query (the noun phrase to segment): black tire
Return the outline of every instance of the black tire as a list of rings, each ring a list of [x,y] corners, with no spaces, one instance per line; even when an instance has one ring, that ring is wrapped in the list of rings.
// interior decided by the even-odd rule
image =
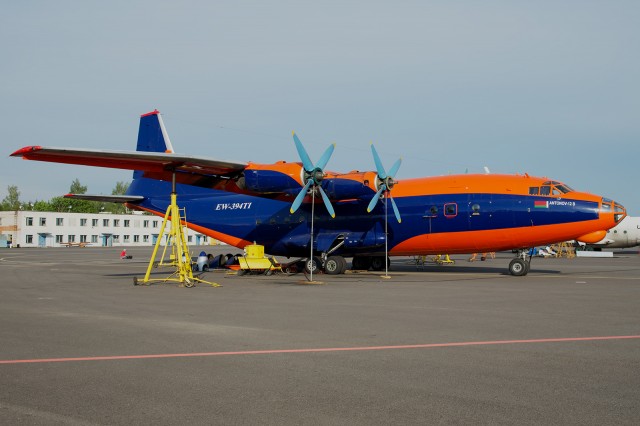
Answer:
[[[376,271],[380,271],[384,269],[385,269],[385,257],[383,256],[376,256],[371,259],[371,268]],[[388,262],[389,262],[389,258],[386,258],[387,262]],[[387,264],[388,267],[388,263]]]
[[[313,267],[313,273],[318,273],[320,270],[321,261],[316,257],[314,257],[312,261],[308,259],[304,262],[304,270],[306,274],[310,274],[311,272],[311,267]]]
[[[352,260],[352,269],[355,270],[368,270],[371,266],[371,258],[362,256],[354,256]]]
[[[517,258],[511,261],[509,265],[509,271],[511,275],[516,276],[521,276],[525,275],[528,271],[527,264],[527,262],[521,259]]]
[[[346,263],[342,257],[343,256],[329,256],[326,261],[324,267],[325,272],[330,275],[337,275],[343,273]]]

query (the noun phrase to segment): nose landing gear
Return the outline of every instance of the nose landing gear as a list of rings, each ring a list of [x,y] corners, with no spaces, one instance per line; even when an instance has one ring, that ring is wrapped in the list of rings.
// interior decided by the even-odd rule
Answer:
[[[511,275],[516,276],[522,276],[527,275],[530,269],[530,265],[531,257],[527,258],[527,252],[524,250],[519,250],[517,253],[516,258],[512,259],[510,263],[508,268]]]

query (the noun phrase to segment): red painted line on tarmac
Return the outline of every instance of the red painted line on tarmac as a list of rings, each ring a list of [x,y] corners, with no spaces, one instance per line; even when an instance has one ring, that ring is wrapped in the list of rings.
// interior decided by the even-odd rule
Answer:
[[[161,354],[105,356],[34,359],[0,360],[0,364],[20,364],[89,361],[128,360],[170,358],[201,357],[245,355],[262,355],[300,353],[311,353],[334,352],[391,350],[396,349],[420,349],[473,346],[516,344],[567,342],[596,341],[634,339],[640,339],[640,335],[622,336],[581,337],[567,338],[558,338],[513,340],[462,342],[404,345],[378,346],[354,347],[328,348],[288,349],[216,352]]]

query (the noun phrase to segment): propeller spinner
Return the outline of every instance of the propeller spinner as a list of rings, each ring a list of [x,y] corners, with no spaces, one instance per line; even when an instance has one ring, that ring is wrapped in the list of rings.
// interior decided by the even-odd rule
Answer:
[[[398,171],[402,160],[401,158],[396,161],[391,168],[388,174],[385,170],[378,154],[373,144],[371,144],[371,148],[378,175],[378,190],[370,202],[367,208],[367,212],[371,212],[376,205],[380,197],[383,192],[388,193],[387,197],[390,201],[396,218],[399,223],[401,222],[401,217],[399,211],[393,198],[391,197],[390,192],[395,184],[394,177]]]
[[[335,148],[335,143],[330,145],[315,166],[311,161],[304,147],[294,131],[292,132],[294,141],[300,158],[303,164],[305,185],[294,200],[290,209],[290,213],[294,213],[300,206],[310,188],[312,190],[318,189],[322,197],[325,206],[332,218],[335,218],[335,212],[328,197],[320,185],[324,177],[324,168],[327,164]]]

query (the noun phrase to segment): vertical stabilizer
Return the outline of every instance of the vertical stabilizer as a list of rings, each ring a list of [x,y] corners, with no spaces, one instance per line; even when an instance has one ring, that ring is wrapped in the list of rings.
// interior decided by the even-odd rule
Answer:
[[[172,153],[173,149],[161,116],[158,110],[156,110],[142,115],[140,119],[140,123],[137,144],[137,151],[156,152],[167,152]]]
[[[159,111],[156,108],[154,111],[141,115],[137,143],[136,151],[154,152],[173,153],[174,151]],[[142,176],[142,172],[135,171],[133,175],[134,179]]]

